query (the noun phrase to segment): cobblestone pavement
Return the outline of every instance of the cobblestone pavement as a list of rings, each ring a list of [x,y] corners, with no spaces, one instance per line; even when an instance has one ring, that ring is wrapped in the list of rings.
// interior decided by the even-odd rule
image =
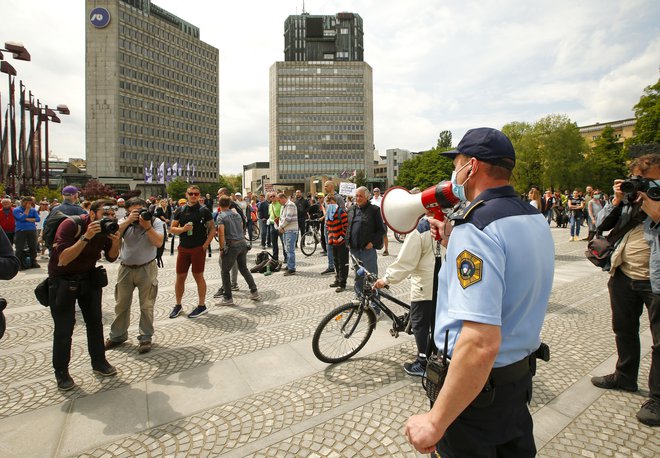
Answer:
[[[258,275],[256,280],[264,302],[248,301],[246,285],[239,276],[240,291],[234,293],[235,307],[216,307],[211,297],[221,282],[216,251],[207,264],[209,314],[197,320],[166,318],[173,304],[174,257],[165,256],[166,269],[160,270],[153,351],[141,356],[137,351],[138,308],[134,302],[129,342],[106,353],[109,361],[119,369],[119,376],[102,380],[92,374],[87,353],[84,323],[79,313],[73,340],[71,373],[78,387],[67,393],[58,392],[50,369],[52,322],[49,311],[36,303],[32,291],[45,271],[26,271],[2,285],[2,295],[8,299],[7,332],[0,345],[0,456],[83,456],[87,457],[172,456],[415,456],[401,432],[407,417],[428,407],[418,379],[407,376],[400,366],[414,354],[414,343],[407,335],[397,340],[389,337],[384,319],[367,347],[352,359],[339,365],[323,365],[311,356],[311,337],[318,322],[332,308],[351,299],[351,291],[338,294],[328,287],[333,278],[320,275],[328,260],[317,253],[308,259],[298,252],[298,275],[290,277]],[[551,346],[552,361],[540,364],[534,382],[533,412],[539,456],[659,456],[660,433],[635,421],[635,414],[647,392],[629,393],[600,391],[588,383],[589,376],[613,370],[615,350],[610,321],[607,276],[583,260],[585,242],[569,243],[566,230],[554,229],[556,255],[556,278],[543,331],[543,340]],[[106,334],[114,317],[112,288],[105,288],[103,306]],[[649,348],[645,345],[639,379],[640,387],[645,388],[650,361]],[[188,313],[196,304],[196,289],[190,277],[183,303]],[[391,239],[389,257],[378,257],[381,271],[394,259],[401,245]],[[26,442],[25,433],[43,424],[43,438]],[[408,284],[393,286],[393,294],[407,299]],[[105,263],[110,279],[116,278],[117,265]],[[644,317],[641,329],[648,345],[648,321]],[[252,264],[257,248],[248,257]]]

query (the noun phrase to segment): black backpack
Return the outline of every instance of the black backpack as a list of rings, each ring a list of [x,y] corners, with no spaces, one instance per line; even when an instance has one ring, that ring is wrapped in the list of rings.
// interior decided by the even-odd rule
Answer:
[[[165,223],[163,223],[163,242],[161,246],[157,248],[156,258],[158,267],[160,268],[164,268],[164,263],[162,257],[165,250],[166,244],[166,243],[168,239],[167,227]]]
[[[60,211],[56,211],[50,214],[49,214],[43,226],[42,235],[42,239],[45,245],[48,249],[52,249],[57,230],[61,223],[67,219],[73,220],[77,227],[77,231],[75,237],[76,239],[82,235],[82,220],[79,215],[70,216],[65,214]]]

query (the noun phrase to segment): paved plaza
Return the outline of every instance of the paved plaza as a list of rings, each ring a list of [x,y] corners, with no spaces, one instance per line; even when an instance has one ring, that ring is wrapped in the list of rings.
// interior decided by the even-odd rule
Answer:
[[[137,353],[138,298],[134,300],[129,343],[107,352],[108,361],[119,369],[117,377],[99,378],[91,371],[82,316],[77,312],[70,371],[78,387],[66,393],[58,392],[51,365],[52,322],[49,311],[37,303],[32,289],[45,275],[45,268],[22,272],[11,282],[1,282],[1,295],[8,299],[6,335],[0,342],[0,457],[82,456],[87,457],[216,456],[300,457],[417,456],[401,432],[407,418],[428,408],[419,378],[407,376],[400,366],[415,355],[414,339],[407,335],[394,339],[389,334],[390,321],[381,319],[368,345],[349,362],[326,366],[312,355],[310,339],[320,319],[334,307],[350,300],[351,292],[334,293],[331,276],[320,276],[328,261],[318,253],[308,258],[297,252],[298,273],[292,277],[255,275],[264,302],[250,302],[245,282],[240,278],[233,308],[216,306],[211,296],[221,284],[217,250],[206,267],[209,314],[193,321],[183,316],[167,319],[174,301],[175,258],[165,255],[156,305],[154,347],[150,354]],[[568,242],[568,230],[552,228],[556,253],[555,281],[542,336],[551,348],[551,362],[539,364],[532,405],[537,446],[542,457],[586,456],[660,457],[660,431],[637,423],[635,414],[646,395],[651,342],[646,316],[642,322],[642,363],[638,393],[610,392],[592,387],[589,378],[613,371],[616,356],[611,327],[606,275],[584,259],[585,242]],[[103,303],[105,336],[114,317],[113,287],[118,265],[105,263],[112,286],[105,288]],[[183,303],[187,313],[196,305],[196,289],[190,275]],[[390,257],[378,257],[381,271],[395,259],[401,245],[390,239]],[[407,284],[392,287],[393,294],[408,300]],[[249,263],[254,264],[255,249],[250,252]]]

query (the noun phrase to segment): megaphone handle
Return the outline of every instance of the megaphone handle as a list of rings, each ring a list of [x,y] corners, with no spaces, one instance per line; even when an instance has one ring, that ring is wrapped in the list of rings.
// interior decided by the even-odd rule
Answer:
[[[441,209],[437,208],[439,209],[433,210],[434,214],[433,218],[441,222],[445,220],[445,216]],[[436,229],[435,240],[440,242],[441,238],[440,233]]]

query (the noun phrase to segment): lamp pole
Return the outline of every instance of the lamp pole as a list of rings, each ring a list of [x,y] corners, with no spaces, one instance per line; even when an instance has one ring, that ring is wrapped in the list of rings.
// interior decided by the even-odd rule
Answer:
[[[28,61],[32,60],[30,54],[27,50],[21,43],[13,42],[5,42],[4,48],[0,48],[0,72],[8,74],[9,84],[9,101],[8,105],[9,113],[9,121],[10,125],[8,130],[10,139],[11,159],[12,164],[10,169],[12,188],[13,192],[16,192],[16,183],[15,179],[16,173],[16,137],[15,114],[14,86],[16,71],[8,62],[4,61],[4,56],[2,52],[11,52],[14,60]]]

